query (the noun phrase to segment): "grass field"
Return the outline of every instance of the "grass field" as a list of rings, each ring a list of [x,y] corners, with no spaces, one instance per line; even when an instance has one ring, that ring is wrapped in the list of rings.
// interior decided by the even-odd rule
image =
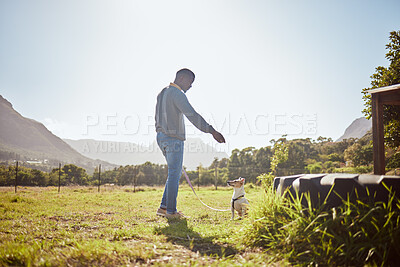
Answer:
[[[79,266],[86,265],[110,266],[121,265],[209,265],[220,266],[287,265],[282,261],[275,262],[274,257],[266,254],[260,249],[246,247],[242,241],[245,226],[249,223],[248,219],[230,221],[231,212],[217,212],[206,208],[196,199],[190,187],[180,187],[178,198],[178,209],[190,218],[168,222],[165,218],[154,215],[162,195],[162,188],[141,188],[139,192],[133,192],[133,188],[127,187],[103,188],[99,194],[95,187],[64,187],[59,194],[56,188],[20,188],[16,195],[13,188],[0,188],[0,265],[46,266],[63,265]],[[229,208],[232,192],[231,188],[219,188],[217,191],[211,188],[200,188],[199,195],[206,204],[217,208]],[[246,187],[246,197],[253,203],[260,197],[263,189],[255,187]]]

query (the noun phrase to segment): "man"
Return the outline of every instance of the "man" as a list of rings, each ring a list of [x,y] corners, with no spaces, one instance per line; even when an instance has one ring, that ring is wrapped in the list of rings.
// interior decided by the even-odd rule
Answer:
[[[178,218],[183,217],[183,213],[177,212],[176,206],[176,202],[180,179],[182,171],[184,145],[185,137],[185,128],[183,115],[185,115],[190,122],[200,130],[206,133],[211,133],[216,141],[220,143],[225,143],[224,137],[205,121],[203,117],[196,112],[189,102],[185,94],[192,86],[195,76],[191,70],[187,69],[182,69],[177,72],[174,82],[164,89],[158,94],[157,99],[155,119],[155,123],[157,135],[157,142],[162,152],[166,159],[168,167],[168,176],[160,206],[157,211],[157,215],[164,216],[168,218]]]

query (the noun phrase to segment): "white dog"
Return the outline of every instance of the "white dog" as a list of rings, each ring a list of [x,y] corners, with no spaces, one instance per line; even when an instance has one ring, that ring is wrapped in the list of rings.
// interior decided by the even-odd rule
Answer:
[[[245,197],[245,193],[244,188],[245,178],[240,178],[233,180],[227,182],[228,186],[233,186],[234,190],[231,202],[232,206],[231,205],[232,217],[232,221],[234,218],[235,210],[237,211],[239,216],[241,217],[247,213],[247,205],[249,205],[248,201]]]

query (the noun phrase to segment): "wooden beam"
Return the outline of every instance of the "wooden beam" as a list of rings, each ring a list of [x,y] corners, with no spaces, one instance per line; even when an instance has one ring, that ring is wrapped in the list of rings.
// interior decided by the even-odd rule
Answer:
[[[400,105],[400,102],[396,101],[388,101],[381,104],[396,106],[396,105]]]
[[[372,94],[372,117],[373,139],[373,150],[374,170],[374,174],[379,175],[385,175],[385,162],[384,139],[383,115],[383,104],[381,103],[379,94]]]
[[[398,91],[393,91],[385,93],[379,94],[380,102],[380,103],[388,105],[400,105],[400,90],[396,90]]]
[[[372,89],[367,91],[367,92],[372,94],[376,93],[389,92],[387,91],[399,90],[400,88],[400,84],[396,84],[394,85],[378,88]]]

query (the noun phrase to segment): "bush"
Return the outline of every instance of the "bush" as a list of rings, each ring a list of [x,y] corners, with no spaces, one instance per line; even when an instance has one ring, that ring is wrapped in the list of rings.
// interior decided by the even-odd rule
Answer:
[[[386,167],[389,168],[399,168],[400,166],[400,152],[398,152],[393,155],[393,156],[388,159]]]
[[[259,175],[257,178],[257,179],[261,185],[265,187],[266,188],[268,188],[273,185],[274,175],[270,174],[267,174],[266,173]]]
[[[365,173],[369,173],[373,171],[373,166],[359,166],[354,168],[354,173],[361,173],[359,174]]]
[[[306,169],[312,174],[321,173],[322,169],[323,169],[322,164],[321,162],[317,162],[317,163],[307,165]]]
[[[334,163],[331,161],[327,161],[323,163],[323,167],[324,169],[328,169],[334,167]]]
[[[329,154],[328,157],[329,160],[335,162],[335,161],[340,162],[344,162],[344,160],[343,156],[340,156],[340,155],[336,153],[331,153],[333,154]]]

